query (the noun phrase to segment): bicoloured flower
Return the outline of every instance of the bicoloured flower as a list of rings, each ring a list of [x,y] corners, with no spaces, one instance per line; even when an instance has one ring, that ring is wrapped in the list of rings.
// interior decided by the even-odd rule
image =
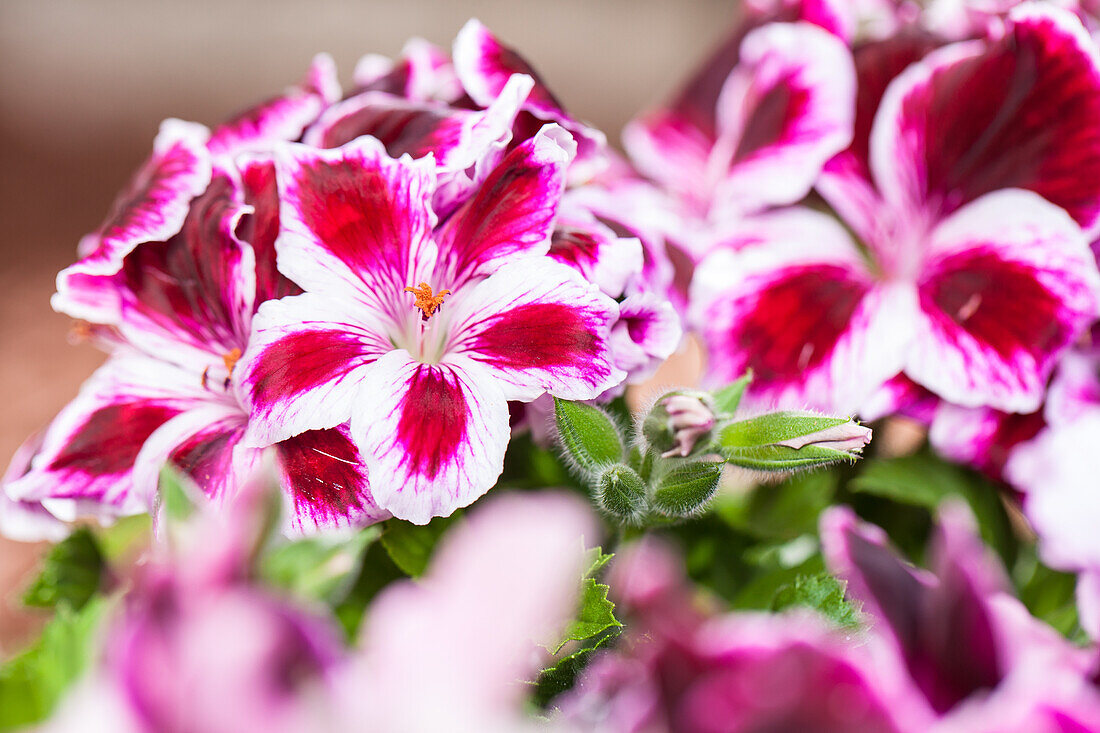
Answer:
[[[918,730],[907,726],[920,722],[919,712],[904,695],[904,674],[874,638],[855,640],[807,612],[770,615],[743,612],[720,616],[701,612],[682,576],[682,570],[664,549],[646,541],[617,555],[610,582],[620,609],[627,608],[633,619],[614,650],[597,654],[571,691],[553,702],[566,722],[582,730],[629,732],[667,730],[699,732],[720,730],[741,733],[764,730],[833,733],[857,730],[883,732]]]
[[[1010,584],[1004,570],[978,536],[971,516],[963,505],[951,504],[941,507],[937,532],[931,546],[931,571],[913,568],[889,548],[885,533],[871,525],[862,524],[849,509],[836,506],[822,516],[822,545],[829,569],[847,582],[847,593],[861,605],[874,633],[889,641],[908,673],[913,697],[926,707],[925,714],[946,724],[956,715],[969,716],[978,705],[993,710],[1005,690],[1016,689],[1021,679],[1035,680],[1040,669],[1051,675],[1084,678],[1090,662],[1089,653],[1070,644],[1055,631],[1032,617],[1021,603],[1011,595]]]
[[[98,303],[101,319],[93,328],[113,346],[113,354],[48,428],[30,470],[6,487],[13,498],[47,502],[67,520],[88,513],[115,515],[148,511],[153,505],[161,465],[171,464],[194,480],[208,496],[229,500],[258,463],[262,452],[241,443],[249,420],[241,396],[237,362],[248,346],[254,310],[264,300],[301,291],[275,270],[274,239],[279,227],[273,165],[266,157],[240,157],[240,170],[218,162],[206,191],[192,201],[179,233],[163,242],[142,243],[125,257],[117,273],[82,278],[79,290],[85,301]],[[273,447],[291,506],[290,521],[294,528],[365,523],[388,516],[375,506],[369,492],[365,470],[345,427],[333,424],[332,429],[306,432]]]
[[[659,108],[631,122],[623,131],[623,142],[639,170],[668,189],[677,201],[687,227],[704,230],[711,223],[736,219],[772,206],[795,203],[808,193],[825,163],[851,142],[855,78],[850,54],[843,42],[821,27],[804,22],[768,24],[735,36],[712,57],[667,106]],[[692,246],[701,252],[703,243]]]
[[[1100,69],[1093,46],[1072,14],[1031,4],[1013,11],[1005,37],[949,45],[913,64],[888,85],[869,133],[869,180],[863,177],[856,145],[821,190],[868,247],[862,252],[836,223],[801,212],[774,215],[728,231],[715,253],[700,265],[693,289],[695,320],[708,343],[714,381],[730,380],[751,367],[758,397],[812,404],[824,409],[859,410],[879,388],[900,373],[944,399],[966,407],[988,406],[1006,412],[1032,412],[1040,406],[1046,381],[1060,356],[1092,322],[1100,308],[1100,280],[1086,239],[1100,221],[1100,177],[1084,172],[1100,166],[1100,140],[1091,121],[1100,111]]]
[[[608,350],[608,329],[619,313],[617,305],[574,271],[546,257],[573,144],[561,128],[552,125],[511,151],[490,173],[476,193],[441,223],[431,205],[437,173],[432,159],[391,158],[376,139],[364,137],[331,152],[296,145],[284,148],[278,161],[283,232],[278,241],[279,269],[307,292],[262,305],[255,323],[255,334],[240,366],[252,411],[247,444],[264,445],[351,421],[351,432],[366,461],[376,502],[396,516],[422,523],[470,503],[491,487],[501,470],[508,434],[508,400],[529,401],[546,392],[568,399],[591,399],[623,380]]]
[[[339,679],[351,660],[331,619],[297,606],[257,584],[253,562],[264,539],[265,500],[261,484],[253,480],[224,505],[200,504],[191,518],[174,528],[173,543],[156,545],[152,556],[134,573],[123,601],[110,611],[91,668],[45,729],[62,731],[78,728],[117,733],[150,733],[165,730],[219,732],[250,730],[291,731],[331,729]]]
[[[16,452],[0,480],[0,535],[12,540],[32,542],[47,540],[55,542],[62,540],[68,534],[69,528],[42,505],[41,502],[18,500],[9,496],[6,490],[7,485],[27,474],[33,457],[40,447],[41,435],[35,435],[26,441]]]

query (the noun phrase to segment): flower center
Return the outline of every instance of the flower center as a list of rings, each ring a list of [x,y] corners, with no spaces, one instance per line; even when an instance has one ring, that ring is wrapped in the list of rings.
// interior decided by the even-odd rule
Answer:
[[[432,287],[426,283],[421,282],[417,287],[408,286],[403,290],[413,294],[415,298],[414,307],[420,310],[422,314],[422,320],[427,321],[441,306],[446,295],[451,294],[450,290],[444,289],[433,295]]]

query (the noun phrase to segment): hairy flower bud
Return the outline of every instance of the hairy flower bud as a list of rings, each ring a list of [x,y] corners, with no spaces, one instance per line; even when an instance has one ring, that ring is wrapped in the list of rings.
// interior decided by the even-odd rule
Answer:
[[[699,447],[708,443],[704,439],[710,434],[716,423],[715,415],[709,403],[709,397],[703,393],[677,392],[663,396],[656,404],[643,423],[643,433],[651,445],[662,452],[662,457],[688,457]]]
[[[766,414],[729,424],[722,429],[718,441],[723,455],[727,461],[736,465],[759,470],[788,470],[823,465],[842,460],[854,461],[871,439],[871,430],[848,418],[827,417],[805,412],[784,411]]]

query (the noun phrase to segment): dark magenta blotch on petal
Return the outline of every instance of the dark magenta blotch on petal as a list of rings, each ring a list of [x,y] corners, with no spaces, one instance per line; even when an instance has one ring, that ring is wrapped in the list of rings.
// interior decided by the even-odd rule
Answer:
[[[136,400],[131,402],[120,402],[103,406],[94,412],[71,435],[64,449],[53,458],[46,470],[57,472],[83,473],[92,476],[123,474],[131,470],[138,453],[151,433],[180,412],[178,408],[147,400]]]
[[[363,513],[369,498],[365,469],[358,450],[343,428],[307,431],[275,445],[297,515],[308,517],[318,525],[335,524],[347,521]]]
[[[853,315],[866,291],[866,285],[854,279],[846,268],[834,265],[820,265],[801,268],[796,272],[777,280],[757,294],[751,311],[737,322],[725,337],[729,344],[728,350],[744,355],[743,368],[753,369],[756,384],[784,383],[799,379],[805,370],[814,368],[826,361],[841,336],[848,328]]]
[[[399,406],[401,415],[397,428],[397,440],[404,451],[402,461],[407,467],[410,474],[432,479],[438,476],[456,456],[460,448],[467,440],[467,428],[470,418],[466,395],[462,385],[453,374],[437,366],[420,364],[412,374],[405,394]]]
[[[301,331],[289,334],[264,348],[257,356],[251,369],[251,394],[253,406],[261,412],[268,405],[309,391],[327,383],[361,365],[364,354],[363,343],[353,334],[334,331]]]
[[[573,367],[588,365],[599,352],[600,346],[598,337],[581,312],[574,308],[554,303],[530,303],[494,316],[490,325],[478,334],[472,345],[479,358],[495,366],[511,369]]]
[[[1050,355],[1064,346],[1071,337],[1071,326],[1062,319],[1062,301],[1042,285],[1034,269],[1023,264],[1007,261],[979,245],[973,249],[945,258],[920,286],[921,309],[938,324],[945,338],[950,338],[961,329],[1005,360],[1011,360],[1022,353],[1033,356],[1040,364],[1049,361]]]
[[[1100,215],[1100,128],[1094,122],[1100,118],[1100,76],[1092,54],[1051,15],[1020,22],[1001,40],[990,43],[986,53],[939,67],[929,82],[915,86],[901,104],[900,130],[919,135],[917,164],[923,171],[923,190],[914,191],[930,212],[943,216],[990,191],[1012,187],[1031,190],[1067,210],[1082,226],[1090,227]]]

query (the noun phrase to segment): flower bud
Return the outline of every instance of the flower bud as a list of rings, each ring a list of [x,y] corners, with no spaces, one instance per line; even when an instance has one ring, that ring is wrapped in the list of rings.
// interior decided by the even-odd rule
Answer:
[[[706,440],[716,423],[715,415],[709,404],[709,397],[703,393],[687,392],[674,392],[660,398],[643,423],[643,434],[652,446],[662,452],[662,457],[688,457],[699,447],[709,444]]]
[[[623,442],[617,427],[610,417],[597,407],[584,403],[566,401],[555,398],[555,419],[561,441],[566,452],[587,475],[596,474],[605,466],[623,461]]]
[[[622,464],[616,464],[604,470],[598,480],[597,491],[599,504],[608,513],[628,523],[635,523],[643,517],[647,509],[647,489],[645,481],[631,468]]]
[[[804,412],[775,412],[732,423],[723,428],[718,440],[723,455],[729,463],[752,469],[781,471],[822,465],[843,460],[854,461],[871,439],[871,430],[848,418],[827,417]]]
[[[692,515],[704,507],[714,494],[718,486],[722,467],[721,463],[709,462],[694,462],[674,467],[661,477],[654,492],[652,507],[665,516],[680,517]]]

